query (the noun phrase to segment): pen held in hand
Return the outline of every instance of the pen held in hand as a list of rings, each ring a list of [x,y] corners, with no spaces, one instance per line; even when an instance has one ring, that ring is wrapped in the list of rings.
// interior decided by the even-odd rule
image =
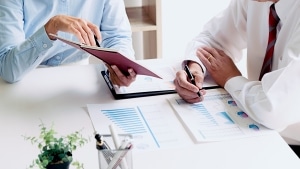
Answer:
[[[184,69],[187,74],[189,79],[190,79],[191,83],[196,86],[196,83],[194,77],[190,71],[188,66],[186,64]],[[200,88],[199,91],[197,93],[198,96],[201,97]]]
[[[96,36],[94,34],[94,39],[97,47],[100,47],[100,45]]]

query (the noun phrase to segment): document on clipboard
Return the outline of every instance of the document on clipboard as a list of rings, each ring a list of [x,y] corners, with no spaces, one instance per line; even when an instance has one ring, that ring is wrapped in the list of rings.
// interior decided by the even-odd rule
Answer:
[[[154,72],[132,60],[124,56],[116,50],[114,49],[97,47],[95,46],[91,46],[76,42],[63,38],[53,34],[50,35],[52,36],[65,43],[66,43],[71,46],[84,51],[92,55],[101,60],[109,65],[116,65],[126,76],[128,73],[128,69],[131,68],[139,75],[143,75],[150,76],[161,79],[161,77],[154,73]]]
[[[173,81],[175,77],[175,69],[169,66],[166,66],[162,67],[156,66],[154,72],[161,77],[163,77],[161,79],[150,76],[142,75],[137,75],[135,80],[131,85],[127,87],[123,86],[120,87],[112,84],[109,78],[109,76],[105,71],[101,71],[101,75],[102,75],[112,94],[115,99],[123,99],[140,97],[151,96],[159,95],[176,93],[175,88]]]
[[[175,78],[176,74],[176,68],[166,65],[156,65],[151,67],[151,71],[163,78],[159,79],[154,77],[141,75],[137,75],[136,79],[130,86],[126,87],[124,86],[120,87],[112,84],[109,78],[109,76],[105,71],[101,71],[101,75],[102,75],[112,94],[115,99],[123,99],[140,97],[151,96],[176,93],[174,82],[173,82]],[[203,84],[203,89],[210,89],[219,88],[219,87],[210,76],[207,76]]]

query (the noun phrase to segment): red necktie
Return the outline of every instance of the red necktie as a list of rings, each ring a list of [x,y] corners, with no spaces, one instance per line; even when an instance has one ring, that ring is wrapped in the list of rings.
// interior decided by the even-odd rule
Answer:
[[[272,64],[274,49],[274,47],[276,40],[277,29],[276,28],[280,20],[280,19],[277,14],[274,6],[276,5],[272,4],[270,7],[269,20],[269,33],[268,44],[264,60],[261,71],[260,75],[259,80],[261,80],[264,74],[270,72],[272,69]]]

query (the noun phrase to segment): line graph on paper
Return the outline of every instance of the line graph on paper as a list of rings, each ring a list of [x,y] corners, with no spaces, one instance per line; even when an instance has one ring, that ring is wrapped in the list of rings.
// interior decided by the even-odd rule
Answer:
[[[196,142],[211,141],[218,141],[230,139],[248,137],[255,136],[267,133],[269,130],[263,126],[259,124],[253,120],[244,112],[240,109],[238,107],[232,98],[225,90],[221,89],[212,89],[208,91],[204,101],[199,103],[193,104],[186,103],[185,101],[180,98],[176,98],[169,100],[175,111],[183,124],[192,137]]]

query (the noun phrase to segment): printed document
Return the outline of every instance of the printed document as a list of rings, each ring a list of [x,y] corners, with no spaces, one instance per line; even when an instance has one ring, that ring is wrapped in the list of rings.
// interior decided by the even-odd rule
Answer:
[[[135,150],[148,150],[170,148],[192,145],[193,143],[189,136],[176,117],[171,107],[166,99],[163,98],[145,102],[143,99],[125,104],[119,102],[116,104],[115,102],[103,104],[88,104],[87,106],[89,114],[95,129],[98,133],[103,135],[110,134],[109,127],[110,124],[114,124],[118,133],[121,134],[131,134],[133,137]]]
[[[192,104],[187,103],[179,97],[174,98],[169,100],[180,120],[194,140],[195,142],[218,141],[226,140],[230,139],[239,138],[251,137],[260,135],[265,134],[271,131],[253,120],[247,115],[247,113],[238,108],[235,102],[229,94],[223,89],[219,88],[220,89],[213,89],[207,90],[207,93],[203,102]]]

